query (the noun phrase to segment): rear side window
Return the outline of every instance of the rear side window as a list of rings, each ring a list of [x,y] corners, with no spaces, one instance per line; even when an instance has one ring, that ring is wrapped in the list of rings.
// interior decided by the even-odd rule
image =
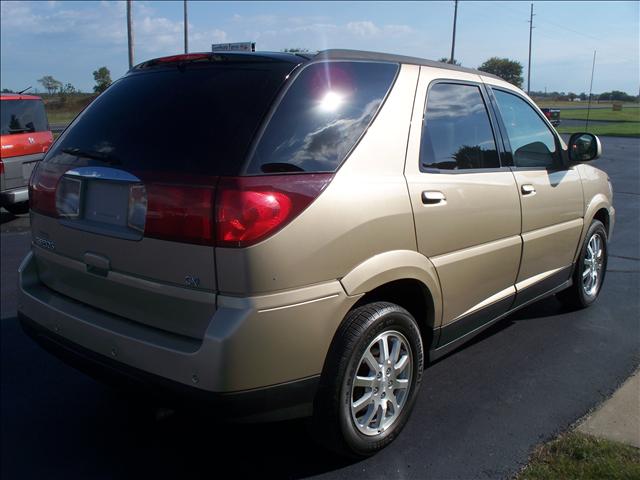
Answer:
[[[399,67],[394,63],[349,62],[336,61],[311,64],[300,72],[282,99],[258,143],[248,165],[246,174],[255,174],[283,172],[334,172],[340,165],[372,121],[393,82]]]
[[[0,103],[1,120],[0,122],[2,135],[37,132],[49,130],[47,119],[43,102],[39,100],[2,100]]]
[[[162,67],[128,75],[115,83],[95,100],[58,141],[46,161],[66,164],[75,162],[75,156],[97,159],[126,170],[205,175],[236,175],[240,172],[253,137],[275,97],[295,65],[287,62],[241,62],[236,61],[204,65],[196,64]]]
[[[551,167],[555,165],[556,151],[555,138],[543,120],[527,102],[515,95],[498,90],[494,90],[495,95],[502,119],[505,125],[514,161],[515,167]]]
[[[485,104],[478,86],[472,85],[437,83],[429,89],[424,120],[420,152],[421,170],[436,169],[452,170],[467,169],[496,168],[500,166],[493,133]]]

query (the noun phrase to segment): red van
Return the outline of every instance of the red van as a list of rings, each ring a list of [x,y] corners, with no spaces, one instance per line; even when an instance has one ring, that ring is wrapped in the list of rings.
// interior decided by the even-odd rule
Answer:
[[[36,164],[40,161],[53,142],[53,138],[48,122],[43,101],[39,96],[16,94],[1,94],[0,99],[0,205],[13,214],[26,213],[28,209],[28,184],[31,173]]]

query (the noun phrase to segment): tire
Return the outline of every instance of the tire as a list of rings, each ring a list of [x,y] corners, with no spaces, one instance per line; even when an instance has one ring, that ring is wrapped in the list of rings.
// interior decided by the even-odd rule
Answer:
[[[585,308],[592,304],[597,298],[603,285],[607,267],[608,253],[607,233],[603,224],[597,220],[593,220],[585,236],[574,270],[572,286],[560,292],[555,296],[566,306],[572,308]],[[600,256],[596,250],[595,257],[591,253],[599,246]],[[590,272],[596,272],[596,278]]]
[[[14,215],[19,215],[23,214],[28,213],[29,209],[29,203],[27,202],[22,202],[20,203],[12,204],[4,206],[5,209],[9,212]]]
[[[422,340],[416,321],[406,310],[392,303],[376,302],[356,308],[346,316],[335,336],[326,359],[314,405],[314,413],[311,423],[312,433],[323,446],[341,455],[353,458],[360,458],[372,455],[392,442],[399,434],[409,417],[417,396],[421,382],[424,359]],[[351,408],[354,400],[366,406],[359,410]],[[360,376],[359,382],[364,382],[368,386],[353,386],[356,375]],[[384,357],[383,343],[387,343],[389,355]],[[386,358],[386,367],[379,363]],[[365,359],[366,351],[372,355]],[[374,370],[372,363],[378,365]]]

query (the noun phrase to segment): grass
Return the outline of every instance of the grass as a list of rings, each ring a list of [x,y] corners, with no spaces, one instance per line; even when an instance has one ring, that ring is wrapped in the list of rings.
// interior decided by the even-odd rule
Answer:
[[[634,137],[640,137],[640,122],[619,122],[607,124],[596,124],[590,123],[587,131],[596,135],[605,136]],[[559,133],[568,133],[568,134],[585,131],[584,125],[582,126],[563,126],[562,124],[556,128]]]
[[[557,479],[570,480],[574,479],[587,480],[605,479],[616,480],[625,480],[640,479],[640,449],[620,443],[594,437],[576,432],[572,432],[562,436],[555,440],[538,448],[533,455],[529,464],[517,477],[518,480],[553,480]]]
[[[580,106],[586,107],[589,103],[587,101],[575,102],[565,101],[545,100],[539,99],[541,100],[534,100],[537,105],[541,108],[549,107],[552,108],[568,108]],[[610,110],[612,107],[612,102],[604,102],[598,103],[592,101],[591,107],[606,107]],[[621,102],[623,106],[623,109],[630,108],[640,108],[640,103],[636,102]]]
[[[79,112],[81,110],[75,111],[70,111],[54,110],[47,112],[48,119],[50,124],[61,125],[66,125],[70,123],[75,117]]]
[[[616,111],[599,109],[590,110],[589,117],[590,120],[598,120],[620,122],[640,122],[640,108],[627,108],[620,111]],[[565,109],[561,111],[561,119],[570,119],[583,120],[587,118],[587,110],[583,109]]]

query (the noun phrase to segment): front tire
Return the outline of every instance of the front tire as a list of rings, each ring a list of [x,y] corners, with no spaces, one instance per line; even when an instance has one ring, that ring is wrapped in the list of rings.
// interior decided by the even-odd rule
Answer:
[[[313,433],[324,446],[342,455],[357,458],[372,455],[386,446],[396,438],[406,423],[415,402],[421,382],[424,359],[423,347],[419,328],[414,318],[403,308],[391,303],[377,302],[356,308],[349,313],[338,330],[328,353],[315,403],[312,424]]]
[[[595,302],[601,290],[605,278],[608,256],[608,246],[607,233],[603,224],[597,220],[593,220],[587,232],[574,270],[572,286],[557,294],[557,298],[565,305],[572,308],[585,308]]]

